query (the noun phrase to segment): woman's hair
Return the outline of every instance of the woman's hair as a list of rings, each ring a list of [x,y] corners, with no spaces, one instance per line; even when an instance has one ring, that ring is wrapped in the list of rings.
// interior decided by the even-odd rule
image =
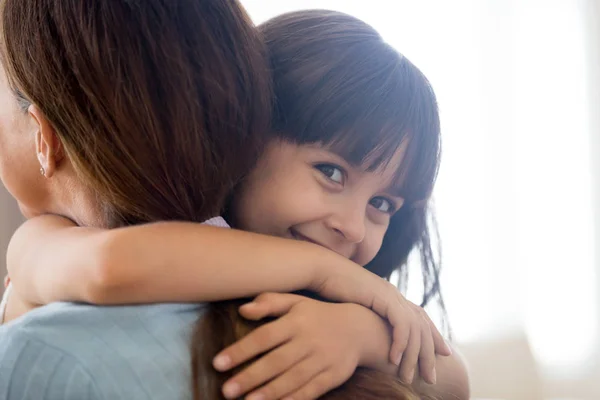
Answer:
[[[387,163],[403,143],[408,144],[396,178],[405,203],[392,219],[380,250],[375,259],[365,267],[378,275],[389,279],[393,271],[398,271],[405,284],[407,276],[407,258],[415,247],[420,251],[424,286],[422,306],[437,297],[443,311],[439,280],[440,267],[430,239],[430,218],[429,199],[436,179],[440,157],[440,125],[436,97],[427,79],[410,61],[387,44],[373,28],[361,20],[340,12],[321,10],[308,10],[281,15],[266,22],[259,27],[264,36],[269,54],[273,76],[275,103],[271,129],[279,138],[300,144],[318,143],[327,146],[351,163],[373,170]]]
[[[24,112],[32,102],[41,110],[52,125],[77,173],[96,194],[104,212],[105,227],[111,227],[161,220],[184,220],[200,222],[220,214],[227,194],[253,166],[269,131],[271,100],[270,76],[262,38],[236,0],[3,0],[1,11],[1,58],[8,79]]]
[[[24,110],[32,103],[39,107],[56,131],[75,170],[97,195],[103,207],[106,227],[160,220],[179,220],[202,221],[221,213],[224,199],[233,186],[251,169],[260,151],[270,118],[271,90],[263,40],[236,0],[110,0],[3,0],[1,33],[3,66]]]
[[[438,277],[439,271],[432,254],[426,221],[428,213],[427,203],[438,171],[440,147],[440,129],[436,99],[428,81],[416,67],[385,43],[373,28],[354,17],[333,11],[312,10],[289,13],[275,18],[259,26],[266,43],[272,70],[275,100],[271,129],[275,137],[299,144],[318,143],[327,146],[350,162],[373,170],[386,164],[405,142],[407,147],[397,178],[407,204],[393,217],[379,254],[366,268],[387,279],[397,269],[405,273],[407,256],[413,248],[418,247],[422,254],[425,285],[423,304],[436,294],[440,300]],[[200,390],[210,399],[223,398],[220,390],[225,381],[241,368],[223,374],[215,371],[210,361],[219,351],[243,337],[258,325],[240,318],[237,308],[240,302],[231,301],[213,304],[196,333],[196,343],[202,338],[202,346],[194,348],[194,376],[202,377],[197,383],[195,399],[201,399]],[[321,398],[330,400],[423,399],[396,378],[376,371],[358,369],[347,383]]]

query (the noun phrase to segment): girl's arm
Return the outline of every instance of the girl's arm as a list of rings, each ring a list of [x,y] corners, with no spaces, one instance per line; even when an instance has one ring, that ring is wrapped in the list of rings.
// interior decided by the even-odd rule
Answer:
[[[44,304],[55,301],[82,301],[99,304],[193,301],[212,301],[251,296],[267,291],[287,292],[317,287],[325,271],[333,268],[357,268],[354,263],[324,248],[308,243],[187,222],[163,222],[108,230],[80,227],[61,217],[47,215],[31,219],[23,224],[14,235],[9,245],[7,257],[9,274],[17,292],[21,297],[34,304]]]
[[[330,300],[360,304],[371,309],[391,323],[394,331],[390,360],[400,366],[402,377],[411,373],[420,357],[431,361],[433,354],[449,355],[450,351],[439,332],[414,304],[407,301],[393,285],[334,252],[314,244],[192,223],[165,222],[108,230],[74,227],[70,221],[54,216],[44,216],[29,220],[15,233],[8,248],[8,265],[15,295],[28,303],[43,304],[59,300],[84,301],[97,304],[110,304],[187,301],[214,301],[253,296],[265,292],[291,292],[303,289],[311,290]],[[433,362],[428,362],[423,370],[428,380],[433,380]],[[433,347],[420,347],[422,334],[433,339]]]

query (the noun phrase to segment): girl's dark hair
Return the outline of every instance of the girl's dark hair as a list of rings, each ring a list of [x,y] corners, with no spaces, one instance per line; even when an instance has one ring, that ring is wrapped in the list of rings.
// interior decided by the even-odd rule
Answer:
[[[300,144],[319,143],[328,146],[351,163],[373,169],[386,164],[404,142],[407,146],[397,179],[406,203],[392,220],[379,254],[366,268],[387,279],[396,269],[406,276],[406,262],[409,254],[416,246],[421,252],[425,285],[423,305],[436,294],[441,302],[438,279],[439,269],[433,257],[427,224],[428,202],[438,170],[440,147],[440,129],[436,99],[428,81],[416,67],[385,43],[374,29],[354,17],[333,11],[312,10],[289,13],[275,18],[258,27],[265,38],[273,75],[275,103],[271,129],[274,137]],[[211,363],[213,357],[222,349],[238,340],[256,327],[256,323],[243,320],[236,309],[241,302],[213,303],[195,337],[204,339],[203,345],[194,350],[194,375],[204,377],[196,391],[204,390],[207,399],[222,399],[221,388],[225,381],[241,368],[224,374],[216,373]],[[413,399],[423,398],[394,377],[360,368],[343,386],[321,397],[328,400]]]
[[[231,0],[3,0],[1,10],[0,55],[7,77],[24,112],[33,102],[52,124],[75,170],[96,194],[104,211],[105,228],[161,220],[184,220],[200,222],[221,213],[226,195],[253,166],[263,146],[270,119],[271,101],[270,77],[262,39],[239,3]],[[194,375],[194,389],[202,378]]]
[[[438,171],[440,156],[440,125],[436,97],[427,79],[409,60],[389,46],[373,28],[361,20],[340,12],[320,10],[310,10],[290,13],[274,18],[260,26],[266,42],[273,73],[275,107],[271,130],[282,139],[301,144],[319,143],[327,146],[351,163],[373,169],[385,164],[404,142],[408,145],[397,177],[398,185],[405,204],[392,219],[377,257],[365,267],[378,275],[389,279],[394,271],[398,271],[404,284],[407,277],[407,258],[415,247],[420,252],[424,286],[422,307],[436,296],[443,311],[444,307],[439,282],[440,265],[432,248],[430,229],[436,226],[428,221],[430,215],[429,200]]]

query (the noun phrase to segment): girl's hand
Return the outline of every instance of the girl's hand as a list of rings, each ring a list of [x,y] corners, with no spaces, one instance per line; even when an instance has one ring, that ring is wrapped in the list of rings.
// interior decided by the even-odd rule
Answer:
[[[407,383],[412,383],[417,365],[421,376],[426,383],[436,384],[435,355],[450,356],[452,352],[440,333],[424,310],[406,299],[394,285],[363,268],[357,265],[356,268],[332,269],[324,271],[311,289],[326,298],[342,302],[350,302],[359,304],[369,308],[387,320],[393,327],[393,342],[390,354],[390,361],[400,367],[399,372],[400,378]]]
[[[226,398],[233,399],[253,390],[245,399],[250,400],[267,400],[284,399],[305,400],[315,399],[345,382],[353,373],[362,360],[372,356],[363,352],[368,346],[365,342],[374,339],[365,328],[371,328],[373,319],[382,320],[371,311],[357,304],[337,304],[327,303],[292,294],[265,293],[240,308],[241,313],[246,319],[259,320],[269,316],[281,316],[276,320],[260,327],[223,351],[214,360],[214,367],[222,372],[262,354],[267,353],[224,384],[223,391]]]

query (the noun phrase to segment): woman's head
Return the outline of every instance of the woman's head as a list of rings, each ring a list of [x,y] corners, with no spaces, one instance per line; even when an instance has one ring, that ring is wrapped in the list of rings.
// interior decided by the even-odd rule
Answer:
[[[332,11],[313,10],[289,13],[268,21],[260,27],[265,39],[270,58],[275,90],[275,107],[272,130],[279,139],[273,141],[242,189],[234,205],[235,223],[244,228],[266,233],[314,241],[350,258],[386,278],[405,261],[411,249],[420,244],[429,246],[426,226],[427,204],[438,171],[440,146],[440,127],[436,99],[427,79],[414,65],[388,45],[373,28],[352,16]]]
[[[2,64],[5,75],[0,94],[2,117],[0,121],[0,177],[28,216],[49,212],[64,215],[80,223],[113,226],[164,219],[203,220],[219,213],[226,193],[252,166],[260,149],[269,116],[270,87],[262,41],[237,1],[118,0],[114,1],[73,0],[3,0],[1,14]]]

